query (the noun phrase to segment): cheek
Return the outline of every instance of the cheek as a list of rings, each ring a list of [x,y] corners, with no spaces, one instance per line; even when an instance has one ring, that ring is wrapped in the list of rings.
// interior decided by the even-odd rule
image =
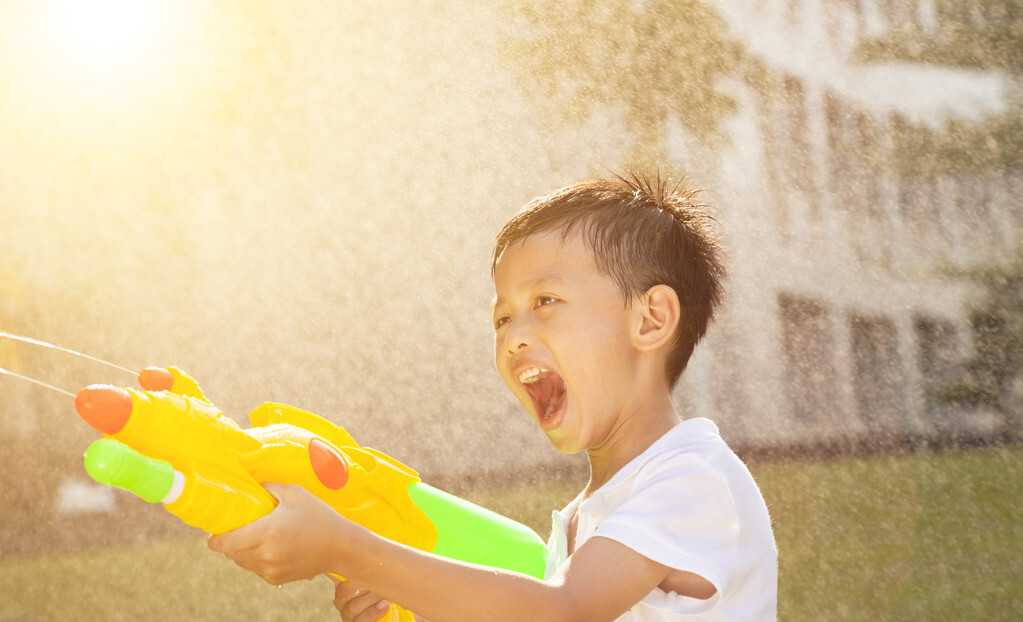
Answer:
[[[495,341],[494,362],[495,369],[503,384],[510,390],[515,393],[517,387],[517,383],[512,381],[510,375],[510,371],[506,370],[502,367],[502,358],[500,354],[500,347],[499,342]]]
[[[505,375],[501,365],[501,338],[495,334],[494,340],[493,359],[495,368],[499,375],[504,379]]]
[[[600,331],[586,331],[577,342],[577,349],[573,353],[573,382],[577,404],[583,401],[586,405],[585,410],[596,416],[598,411],[606,404],[617,403],[622,384],[628,382],[631,374],[629,341],[620,331],[606,330]]]
[[[626,334],[615,325],[608,323],[591,323],[587,324],[577,324],[573,329],[572,346],[573,350],[572,354],[577,364],[596,372],[603,376],[607,376],[609,372],[627,360],[629,341]]]

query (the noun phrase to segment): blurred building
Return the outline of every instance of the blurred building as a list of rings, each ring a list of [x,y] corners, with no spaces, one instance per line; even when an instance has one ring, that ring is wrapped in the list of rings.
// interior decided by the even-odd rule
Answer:
[[[910,439],[999,434],[1006,423],[992,413],[952,411],[936,394],[971,347],[970,290],[949,271],[1010,259],[1020,241],[1023,216],[1018,197],[1023,183],[1022,170],[935,174],[902,166],[898,141],[908,123],[943,130],[951,122],[971,124],[1006,110],[1009,78],[1003,73],[899,62],[868,64],[855,61],[856,50],[864,40],[910,25],[936,35],[942,16],[935,1],[861,1],[781,0],[751,3],[720,0],[714,3],[755,60],[733,86],[741,110],[730,123],[733,147],[724,150],[716,185],[728,194],[722,215],[732,250],[732,297],[722,329],[713,335],[690,393],[700,396],[694,411],[722,419],[751,445],[898,443]],[[696,389],[701,383],[714,388],[709,394]]]

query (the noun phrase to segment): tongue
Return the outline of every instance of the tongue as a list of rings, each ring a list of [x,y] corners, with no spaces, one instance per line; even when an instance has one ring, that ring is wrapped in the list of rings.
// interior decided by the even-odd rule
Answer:
[[[563,385],[560,390],[555,391],[546,402],[545,410],[542,416],[546,419],[550,418],[561,407],[564,396]]]
[[[535,403],[537,413],[543,418],[549,418],[560,408],[564,398],[565,392],[564,382],[556,373],[546,372],[538,381],[526,387]]]

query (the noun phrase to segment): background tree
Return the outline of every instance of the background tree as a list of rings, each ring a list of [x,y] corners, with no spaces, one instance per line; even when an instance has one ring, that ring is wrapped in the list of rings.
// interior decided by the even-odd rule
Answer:
[[[974,336],[974,354],[963,363],[958,379],[941,390],[940,398],[949,404],[965,408],[984,408],[1001,414],[1005,419],[1007,436],[1015,440],[1023,439],[1023,245],[1014,260],[1006,265],[974,269],[960,274],[980,286],[982,297],[971,313],[971,325]]]
[[[712,6],[702,0],[678,0],[674,2],[642,2],[623,0],[601,3],[579,0],[548,2],[544,0],[514,0],[507,5],[511,14],[524,21],[526,27],[506,42],[503,52],[527,91],[550,118],[571,122],[582,122],[598,105],[622,105],[627,123],[636,140],[627,165],[648,166],[664,160],[664,125],[672,114],[701,140],[712,142],[720,138],[719,123],[737,108],[734,99],[716,89],[721,78],[734,72],[742,55],[740,45],[726,36],[727,26]]]
[[[937,30],[927,30],[916,20],[911,20],[892,29],[881,37],[865,40],[856,52],[857,59],[866,63],[898,60],[978,70],[1004,71],[1009,87],[1008,104],[1004,112],[976,125],[952,121],[942,130],[934,130],[920,126],[907,127],[903,143],[906,147],[898,160],[911,170],[937,166],[940,170],[981,171],[1017,169],[1023,162],[1023,103],[1020,98],[1023,87],[1023,0],[977,0],[973,2],[958,0],[936,0]]]

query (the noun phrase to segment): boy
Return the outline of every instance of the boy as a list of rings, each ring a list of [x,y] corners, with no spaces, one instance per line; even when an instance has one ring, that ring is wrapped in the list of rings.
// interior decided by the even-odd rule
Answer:
[[[714,422],[701,418],[680,421],[671,404],[671,391],[707,327],[719,300],[724,269],[707,217],[688,188],[634,178],[582,182],[531,202],[500,231],[493,257],[495,364],[502,378],[559,452],[587,452],[591,477],[586,487],[563,511],[554,513],[546,580],[453,562],[390,542],[344,519],[299,487],[267,485],[281,503],[268,517],[210,540],[210,546],[275,584],[338,570],[351,580],[337,585],[335,602],[345,620],[370,621],[381,617],[388,598],[436,622],[479,620],[538,621],[775,620],[777,556],[767,508],[748,470],[719,436]]]

